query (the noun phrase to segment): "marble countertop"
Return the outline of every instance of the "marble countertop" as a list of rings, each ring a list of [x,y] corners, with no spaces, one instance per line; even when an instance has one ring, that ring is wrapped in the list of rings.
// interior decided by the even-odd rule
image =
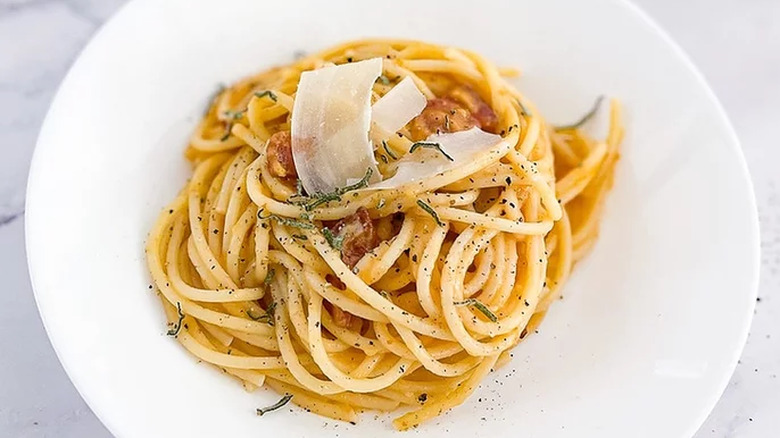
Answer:
[[[0,0],[0,334],[0,436],[27,437],[107,437],[111,436],[79,396],[62,369],[47,338],[36,309],[26,267],[23,228],[25,182],[35,139],[51,98],[71,63],[94,32],[126,0]],[[775,0],[635,0],[677,40],[701,69],[725,107],[741,139],[754,182],[760,215],[762,257],[760,289],[752,330],[740,362],[724,395],[695,437],[748,438],[775,436],[780,426],[780,325],[780,206],[780,144],[775,125],[780,118],[780,2]]]

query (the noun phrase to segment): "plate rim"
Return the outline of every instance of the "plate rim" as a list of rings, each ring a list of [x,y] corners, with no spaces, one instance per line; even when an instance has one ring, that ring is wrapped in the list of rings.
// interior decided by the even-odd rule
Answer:
[[[748,313],[740,330],[738,347],[733,350],[728,367],[729,372],[721,377],[717,385],[713,384],[709,390],[710,396],[702,405],[700,417],[690,421],[691,426],[684,436],[693,437],[709,416],[731,380],[746,343],[751,326],[759,288],[761,263],[760,226],[754,183],[745,156],[741,142],[725,109],[707,80],[688,54],[652,16],[630,0],[610,0],[616,7],[621,8],[648,26],[656,36],[660,38],[673,55],[693,76],[725,129],[731,147],[737,156],[739,177],[745,180],[747,192],[743,194],[750,208],[746,213],[749,217],[751,254],[753,261],[750,283],[746,288],[750,303],[747,309]],[[68,378],[84,401],[106,429],[114,436],[121,436],[123,432],[113,420],[114,414],[106,411],[94,401],[93,393],[85,388],[84,384],[76,378],[73,369],[77,367],[77,362],[65,351],[64,344],[57,342],[58,336],[51,331],[44,308],[42,294],[36,284],[36,272],[42,271],[40,265],[36,268],[34,258],[38,251],[32,247],[30,238],[32,231],[28,224],[30,213],[39,210],[28,206],[36,204],[32,195],[41,173],[36,171],[46,148],[42,146],[41,134],[50,122],[53,107],[60,100],[63,88],[69,83],[75,69],[82,62],[84,55],[94,47],[97,41],[103,39],[107,29],[132,6],[144,0],[129,0],[120,6],[93,34],[79,52],[58,86],[46,112],[36,140],[29,170],[25,196],[26,211],[24,221],[25,249],[28,271],[36,306],[49,341]]]

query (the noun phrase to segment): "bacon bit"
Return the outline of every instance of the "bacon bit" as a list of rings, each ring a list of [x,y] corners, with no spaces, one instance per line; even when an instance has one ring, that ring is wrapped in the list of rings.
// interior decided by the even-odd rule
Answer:
[[[325,278],[328,283],[340,290],[346,290],[346,285],[337,277],[335,275],[327,274]]]
[[[467,130],[475,126],[479,126],[479,122],[468,110],[464,108],[456,101],[447,97],[430,99],[425,108],[419,116],[412,120],[411,125],[411,135],[413,141],[421,141],[436,133],[447,133]]]
[[[362,207],[353,214],[339,221],[333,229],[336,235],[343,238],[341,257],[345,264],[347,264],[352,269],[366,253],[378,246],[379,242],[376,230],[367,210]]]
[[[488,132],[494,133],[498,126],[498,118],[493,110],[474,89],[466,85],[459,85],[452,89],[443,97],[429,100],[426,107],[421,114],[411,121],[411,133],[413,141],[421,141],[436,133],[449,133],[467,130],[476,126]]]
[[[478,122],[480,128],[488,132],[494,133],[498,126],[498,118],[491,106],[487,104],[475,90],[469,86],[465,85],[460,85],[449,91],[448,96],[465,107]]]
[[[351,314],[343,310],[337,306],[331,304],[330,302],[324,301],[324,306],[331,314],[334,322],[336,326],[344,328],[350,327],[354,319],[358,319]]]
[[[281,131],[272,135],[269,139],[266,154],[266,160],[269,171],[272,175],[281,178],[293,178],[297,177],[297,173],[293,159],[292,151],[291,136],[290,131]]]
[[[405,217],[404,213],[397,212],[392,215],[391,221],[391,226],[392,224],[391,235],[393,236],[397,235],[400,231],[402,227]]]

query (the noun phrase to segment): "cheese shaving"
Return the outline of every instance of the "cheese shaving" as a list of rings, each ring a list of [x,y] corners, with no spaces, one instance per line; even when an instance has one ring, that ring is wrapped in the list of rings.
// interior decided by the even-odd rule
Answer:
[[[421,113],[427,104],[427,100],[414,83],[410,77],[406,77],[376,102],[372,107],[372,121],[374,125],[380,132],[380,136],[385,138],[401,129],[415,117]]]
[[[406,155],[397,162],[397,171],[392,177],[380,182],[368,186],[366,190],[377,189],[395,189],[407,184],[427,179],[436,175],[467,164],[480,154],[489,150],[502,141],[502,136],[488,133],[474,126],[469,130],[452,133],[436,134],[431,135],[425,140],[425,144],[437,144],[439,148],[416,148],[414,152]]]
[[[302,73],[294,103],[291,126],[293,159],[301,182],[305,190],[311,194],[330,192],[364,176],[369,168],[376,182],[380,179],[368,134],[371,120],[371,96],[373,84],[382,71],[382,61],[379,57],[368,60],[328,67]]]

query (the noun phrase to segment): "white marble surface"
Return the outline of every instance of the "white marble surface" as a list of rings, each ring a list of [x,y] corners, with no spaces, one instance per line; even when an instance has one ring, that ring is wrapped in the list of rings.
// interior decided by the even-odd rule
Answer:
[[[125,0],[0,0],[0,334],[0,437],[106,437],[111,436],[90,411],[67,378],[48,341],[35,307],[25,262],[23,227],[25,181],[35,138],[53,93],[76,55],[99,27]],[[780,116],[780,3],[774,0],[637,0],[686,50],[706,76],[728,112],[741,139],[755,186],[762,230],[762,260],[759,299],[750,338],[725,394],[695,437],[738,437],[751,438],[776,436],[780,427],[780,330],[780,210],[780,141],[775,126]]]

